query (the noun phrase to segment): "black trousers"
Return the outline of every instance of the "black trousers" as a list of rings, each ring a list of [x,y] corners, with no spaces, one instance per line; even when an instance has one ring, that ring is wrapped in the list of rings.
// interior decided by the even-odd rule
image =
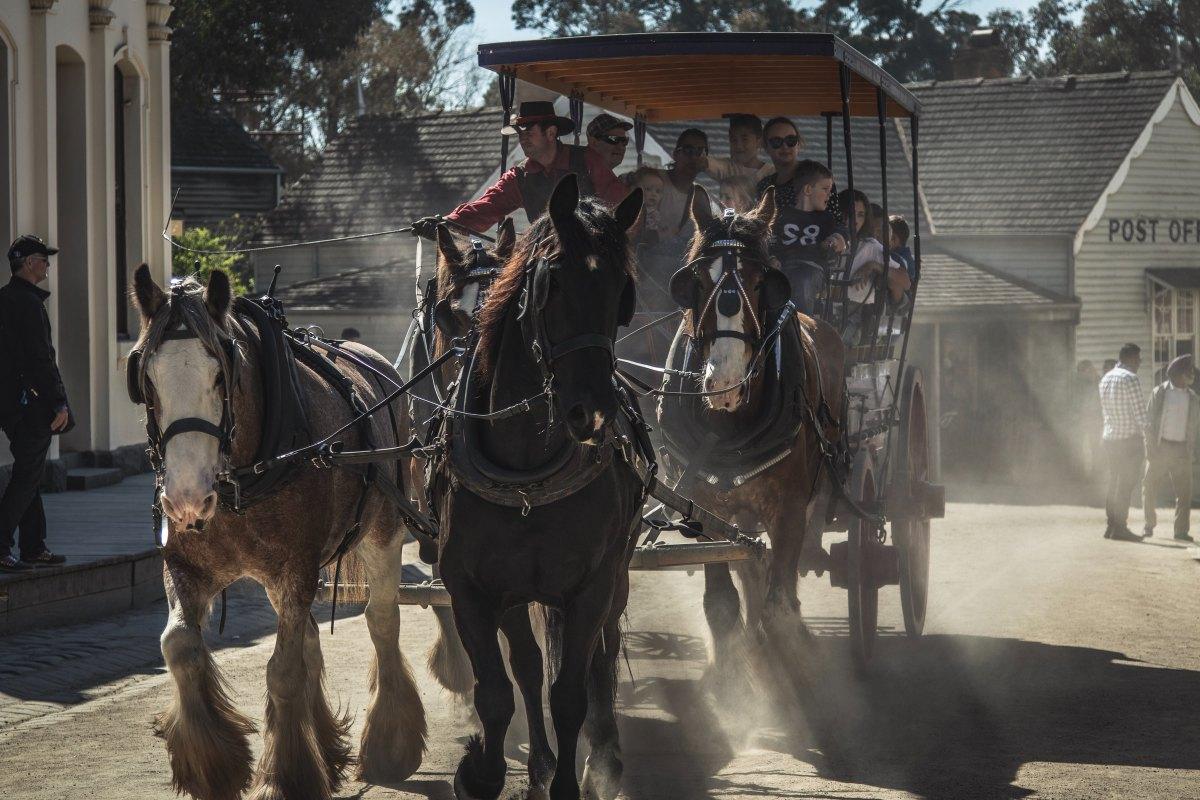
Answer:
[[[20,415],[4,423],[2,427],[9,440],[10,451],[13,457],[12,476],[0,501],[0,556],[11,553],[14,542],[14,531],[20,526],[19,544],[21,557],[33,557],[45,549],[47,526],[40,490],[44,467],[51,440],[51,435],[44,414],[32,407],[27,407]]]
[[[1144,459],[1144,448],[1142,436],[1135,436],[1124,439],[1102,441],[1109,464],[1109,477],[1106,504],[1107,521],[1109,529],[1122,529],[1127,527],[1132,494],[1141,475]]]

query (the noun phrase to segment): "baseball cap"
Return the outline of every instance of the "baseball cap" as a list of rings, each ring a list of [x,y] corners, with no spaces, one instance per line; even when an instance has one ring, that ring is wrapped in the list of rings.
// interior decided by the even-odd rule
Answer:
[[[633,128],[633,124],[607,113],[600,113],[586,126],[586,132],[589,137],[596,136],[614,128],[619,127],[627,131]]]
[[[60,251],[56,248],[50,247],[40,238],[34,235],[25,234],[18,237],[11,243],[8,249],[8,258],[10,262],[30,256],[39,254],[47,256],[54,255]]]

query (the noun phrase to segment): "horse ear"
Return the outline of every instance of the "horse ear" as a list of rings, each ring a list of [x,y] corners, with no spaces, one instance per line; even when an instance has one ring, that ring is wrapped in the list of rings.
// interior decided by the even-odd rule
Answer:
[[[703,187],[697,184],[694,188],[690,208],[690,215],[698,230],[704,230],[714,218],[708,193]]]
[[[223,270],[215,269],[210,274],[204,294],[205,305],[214,319],[218,322],[223,322],[229,310],[232,300],[232,291],[228,276]]]
[[[763,222],[769,227],[773,226],[777,210],[775,199],[775,186],[768,186],[761,200],[758,205],[752,213],[752,216]]]
[[[448,226],[444,225],[437,226],[437,244],[440,255],[447,261],[456,266],[461,263],[463,257],[461,252],[457,246],[453,235],[449,230]]]
[[[166,295],[154,280],[147,264],[143,263],[136,269],[134,277],[133,294],[137,306],[144,320],[151,319],[166,300]]]
[[[640,187],[635,187],[616,208],[615,215],[618,225],[624,230],[628,230],[636,221],[643,205],[643,193]]]
[[[515,224],[512,217],[506,217],[500,224],[498,228],[497,239],[494,250],[498,260],[504,261],[508,259],[514,249],[516,237],[515,232]]]
[[[575,219],[575,214],[579,200],[579,188],[577,178],[574,173],[568,173],[556,185],[548,204],[548,211],[555,228],[562,229]]]

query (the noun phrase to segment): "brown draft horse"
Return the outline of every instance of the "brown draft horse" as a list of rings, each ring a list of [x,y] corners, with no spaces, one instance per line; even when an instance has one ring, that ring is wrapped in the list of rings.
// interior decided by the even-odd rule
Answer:
[[[697,229],[685,265],[672,280],[673,294],[686,311],[680,335],[690,339],[694,354],[692,364],[703,373],[702,390],[716,394],[688,399],[697,406],[694,425],[717,435],[716,454],[722,442],[737,441],[747,430],[762,429],[764,414],[770,414],[764,383],[775,359],[773,354],[748,381],[747,374],[790,291],[786,279],[768,255],[767,238],[776,210],[772,189],[750,214],[715,219],[705,190],[697,188],[690,210]],[[799,561],[805,537],[828,497],[828,476],[821,466],[817,431],[805,420],[786,455],[770,466],[746,465],[749,471],[762,470],[740,482],[695,480],[680,488],[699,504],[734,517],[743,528],[765,527],[772,548],[765,570],[759,561],[737,562],[735,566],[746,594],[746,626],[753,631],[765,622],[782,633],[802,631],[797,590]],[[803,370],[803,382],[796,390],[812,410],[824,403],[832,414],[821,416],[826,438],[836,440],[843,394],[844,347],[835,330],[822,321],[797,313],[799,352],[791,368]],[[704,606],[714,643],[714,661],[719,669],[728,665],[743,624],[740,600],[727,563],[706,565]],[[660,421],[665,428],[678,423],[680,405],[666,400],[660,406]]]
[[[135,274],[133,295],[142,317],[138,364],[129,375],[162,436],[162,504],[173,529],[162,552],[169,616],[160,644],[175,687],[173,703],[156,721],[157,732],[166,740],[176,790],[204,800],[235,800],[249,787],[253,800],[328,800],[352,760],[347,737],[350,720],[330,709],[323,691],[323,662],[316,625],[310,613],[321,565],[332,556],[354,521],[363,486],[362,477],[339,469],[324,472],[306,465],[279,491],[237,515],[219,505],[214,486],[220,470],[253,462],[260,441],[264,399],[258,362],[261,344],[257,328],[231,311],[231,289],[225,273],[213,272],[206,288],[190,279],[167,295],[155,282],[144,264]],[[364,534],[358,547],[372,591],[365,615],[375,652],[370,678],[372,690],[358,756],[359,777],[372,782],[397,782],[417,771],[425,749],[426,721],[417,688],[399,644],[400,615],[395,596],[401,573],[402,524],[394,508],[376,487],[366,493],[362,519]],[[267,699],[263,753],[254,773],[248,736],[255,728],[231,703],[216,665],[201,636],[212,598],[244,575],[263,585],[279,617],[275,649],[267,668]],[[313,436],[324,436],[354,418],[342,396],[303,364],[297,366]],[[382,398],[384,392],[371,377],[340,358],[337,363],[369,406]],[[376,446],[398,444],[383,410],[370,420]],[[387,360],[363,345],[348,345],[357,356],[398,381]],[[214,431],[236,419],[226,455]],[[355,427],[346,433],[346,446],[365,447]],[[395,481],[393,462],[379,466]]]
[[[584,485],[524,507],[476,495],[459,469],[438,471],[433,488],[441,526],[439,565],[475,678],[474,704],[483,726],[483,737],[472,739],[454,777],[457,797],[492,800],[504,789],[506,767],[503,738],[516,707],[497,636],[502,629],[510,647],[510,663],[524,700],[531,740],[528,766],[531,789],[557,800],[575,800],[581,796],[574,764],[581,727],[592,745],[583,780],[589,797],[615,798],[622,770],[615,715],[616,661],[620,648],[619,620],[628,598],[628,568],[642,501],[642,483],[634,468],[614,453],[610,428],[620,415],[612,349],[619,324],[628,324],[636,298],[632,263],[626,232],[640,212],[641,194],[637,189],[613,211],[579,196],[576,179],[569,174],[555,188],[546,214],[524,233],[488,296],[479,318],[478,360],[464,374],[462,409],[477,414],[518,406],[531,397],[531,409],[497,420],[452,419],[467,459],[486,460],[489,473],[516,476],[544,474],[566,454],[571,463],[600,465]],[[557,761],[550,748],[542,712],[543,660],[526,613],[518,613],[531,602],[555,609],[556,624],[546,637],[559,665],[550,690],[550,706],[559,748]]]

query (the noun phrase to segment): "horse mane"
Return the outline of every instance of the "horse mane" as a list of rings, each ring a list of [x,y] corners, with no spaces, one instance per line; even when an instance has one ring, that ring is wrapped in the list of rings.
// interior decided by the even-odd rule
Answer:
[[[508,311],[523,285],[526,267],[538,258],[595,248],[602,262],[616,261],[627,275],[636,280],[636,272],[628,236],[620,227],[607,207],[587,198],[579,201],[575,217],[576,223],[565,235],[556,229],[548,213],[542,215],[518,239],[510,256],[492,285],[476,322],[479,334],[476,363],[479,376],[486,380],[491,374],[494,356]]]
[[[227,326],[237,326],[232,314],[227,315],[228,322],[223,325],[214,320],[204,300],[204,285],[194,277],[189,277],[167,294],[167,299],[148,321],[143,320],[139,337],[132,348],[143,354],[138,361],[137,381],[144,393],[146,368],[149,361],[148,356],[157,350],[169,330],[173,327],[184,326],[194,333],[209,353],[218,359],[227,387],[235,386],[234,364],[229,359],[226,345],[231,342],[236,343],[233,333]]]
[[[688,255],[685,263],[692,264],[716,241],[724,239],[735,239],[746,245],[750,252],[751,258],[765,265],[771,263],[771,258],[767,247],[768,223],[754,216],[746,214],[737,214],[730,220],[719,217],[712,221],[701,230],[698,225],[690,243]]]

